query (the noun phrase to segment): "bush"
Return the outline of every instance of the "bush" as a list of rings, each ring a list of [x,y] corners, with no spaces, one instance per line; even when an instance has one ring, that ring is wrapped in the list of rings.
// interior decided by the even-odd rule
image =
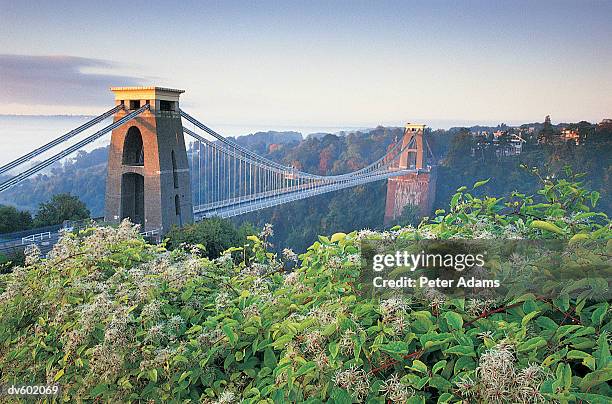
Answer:
[[[210,258],[214,258],[218,257],[226,250],[231,247],[243,246],[246,241],[246,231],[251,229],[250,225],[246,224],[237,229],[229,220],[215,217],[195,223],[186,225],[180,228],[175,226],[167,235],[167,247],[172,250],[186,245],[195,246],[199,245],[203,251],[204,255]]]
[[[422,298],[376,300],[362,294],[356,282],[360,270],[359,241],[362,237],[385,238],[419,237],[428,238],[477,237],[571,238],[578,234],[604,240],[612,238],[609,218],[589,211],[597,202],[597,194],[585,191],[574,179],[544,182],[540,198],[514,194],[508,199],[476,197],[462,189],[454,196],[449,213],[438,211],[433,223],[381,233],[365,231],[321,237],[302,256],[297,270],[286,275],[281,258],[266,250],[266,240],[250,235],[250,251],[236,264],[228,253],[210,261],[179,249],[172,252],[146,244],[128,222],[116,229],[97,228],[64,237],[46,261],[29,254],[26,266],[0,278],[0,383],[60,383],[65,400],[101,401],[218,402],[276,403],[308,401],[312,403],[391,402],[414,403],[435,402],[605,402],[612,392],[607,382],[612,378],[609,337],[612,326],[608,302],[526,296],[517,301],[493,302]]]
[[[0,274],[10,272],[13,267],[17,266],[24,265],[25,261],[25,257],[23,249],[17,249],[7,254],[0,254]]]
[[[90,217],[90,212],[86,206],[78,197],[67,194],[56,194],[47,203],[41,203],[34,219],[34,227],[41,227],[60,224],[67,220],[76,221],[86,219]]]
[[[21,231],[32,227],[32,215],[27,211],[20,211],[11,206],[0,205],[0,234]]]

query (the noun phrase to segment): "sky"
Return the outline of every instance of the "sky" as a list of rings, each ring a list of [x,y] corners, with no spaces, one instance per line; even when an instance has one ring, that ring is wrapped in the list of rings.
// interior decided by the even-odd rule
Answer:
[[[246,128],[367,127],[417,122],[433,126],[475,123],[515,123],[541,121],[550,113],[554,122],[588,121],[597,122],[612,115],[612,1],[244,1],[125,1],[110,6],[101,1],[53,1],[27,2],[0,0],[0,114],[98,114],[114,104],[109,86],[134,85],[157,85],[187,90],[181,97],[181,107],[206,124]]]

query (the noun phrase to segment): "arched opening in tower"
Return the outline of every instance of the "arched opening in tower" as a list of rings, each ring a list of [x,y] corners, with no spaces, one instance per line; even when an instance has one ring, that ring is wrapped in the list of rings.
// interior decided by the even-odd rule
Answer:
[[[180,227],[181,225],[182,227],[182,219],[180,205],[180,200],[178,195],[175,195],[175,212],[177,220],[176,221]]]
[[[178,176],[176,159],[174,150],[172,150],[171,153],[172,166],[173,174],[173,180],[174,188],[177,189],[178,187]]]
[[[121,220],[128,218],[132,222],[136,224],[144,225],[145,214],[144,199],[144,178],[142,175],[134,173],[126,173],[122,175],[121,190]]]
[[[123,165],[144,166],[144,150],[142,136],[140,131],[137,127],[133,126],[128,129],[125,139],[123,150]]]

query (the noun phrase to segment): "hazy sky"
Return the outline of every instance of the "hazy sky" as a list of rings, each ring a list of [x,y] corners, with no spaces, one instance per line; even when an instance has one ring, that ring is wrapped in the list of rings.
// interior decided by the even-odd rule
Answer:
[[[0,113],[24,114],[99,113],[114,102],[108,89],[110,85],[150,84],[186,89],[181,106],[208,124],[233,124],[247,126],[350,126],[395,125],[406,121],[493,122],[542,121],[545,114],[551,114],[554,121],[598,120],[612,116],[612,1],[329,1],[219,2],[187,1],[124,1],[106,5],[104,1],[0,1]]]

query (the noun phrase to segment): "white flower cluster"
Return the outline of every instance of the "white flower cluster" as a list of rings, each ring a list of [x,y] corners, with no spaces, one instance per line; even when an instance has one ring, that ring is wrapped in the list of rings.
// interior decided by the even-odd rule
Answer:
[[[414,390],[405,384],[401,383],[399,376],[397,374],[393,374],[390,378],[385,381],[380,388],[380,392],[390,401],[396,403],[404,403],[408,401],[414,394]]]
[[[50,260],[53,261],[56,266],[66,266],[66,260],[77,255],[80,249],[79,242],[74,234],[62,232],[58,241],[53,247],[53,248],[47,255]],[[107,253],[107,249],[103,251]]]
[[[122,221],[116,229],[111,227],[98,227],[94,229],[92,233],[84,238],[81,245],[88,251],[88,258],[96,260],[105,257],[112,246],[122,242],[126,242],[138,238],[140,226],[132,224],[127,219]]]
[[[491,299],[471,299],[466,302],[466,311],[472,316],[476,317],[492,309],[495,305],[495,301]]]
[[[322,326],[327,326],[331,324],[336,322],[336,317],[333,312],[325,308],[321,307],[316,307],[311,309],[307,316],[316,319],[318,323]]]
[[[162,304],[162,302],[158,300],[152,300],[144,306],[141,312],[141,318],[148,320],[158,320],[161,315],[160,311]]]
[[[547,402],[540,392],[540,388],[549,375],[540,365],[530,365],[526,368],[517,370],[515,366],[516,362],[513,345],[503,342],[481,355],[476,373],[476,381],[469,377],[463,377],[455,383],[458,394],[467,399],[474,399],[479,402],[496,403],[505,403],[509,402],[525,404]]]
[[[274,235],[273,227],[272,224],[268,223],[266,223],[263,228],[259,235],[259,238],[266,240]]]
[[[338,270],[343,268],[343,260],[340,256],[334,255],[330,257],[329,258],[327,262],[327,267],[332,270]]]
[[[341,353],[347,356],[352,356],[354,353],[354,349],[355,343],[354,339],[356,338],[357,334],[356,332],[350,329],[346,329],[342,335],[338,343],[339,348]]]
[[[364,240],[371,239],[378,236],[379,233],[375,231],[368,229],[362,229],[364,230],[360,230],[357,234],[356,240],[359,241]]]
[[[140,370],[144,371],[149,369],[160,368],[167,366],[171,359],[176,353],[176,349],[165,347],[163,348],[159,348],[153,352],[153,355],[147,355],[145,359],[140,363]]]
[[[41,253],[41,252],[38,246],[34,244],[30,245],[29,245],[24,249],[25,261],[25,265],[28,266],[34,265],[40,261]]]
[[[299,279],[299,274],[295,271],[289,273],[284,276],[284,281],[285,285],[295,285],[298,283]]]
[[[382,322],[390,327],[393,331],[395,335],[401,335],[405,330],[407,325],[406,316],[409,306],[402,297],[394,297],[380,301],[379,308],[382,317]]]
[[[354,396],[357,400],[362,401],[367,397],[370,387],[370,382],[368,373],[354,365],[345,370],[339,370],[335,375],[333,380],[337,386],[346,390]]]
[[[124,357],[115,347],[109,346],[105,343],[96,345],[92,349],[89,363],[90,371],[87,376],[88,380],[87,384],[96,385],[101,381],[110,381],[117,375],[121,373],[124,361]]]
[[[304,341],[305,351],[312,354],[316,354],[324,351],[323,345],[325,341],[325,337],[318,331],[308,331],[304,333]]]
[[[283,258],[287,261],[294,262],[298,263],[298,256],[293,250],[286,248],[284,250],[283,248],[282,254]]]
[[[362,260],[360,254],[355,254],[357,253],[353,254],[349,254],[347,257],[347,260],[350,265],[357,266],[361,266],[362,262]]]
[[[216,404],[233,404],[239,401],[235,393],[229,390],[224,390],[220,395],[218,399],[215,403]]]

